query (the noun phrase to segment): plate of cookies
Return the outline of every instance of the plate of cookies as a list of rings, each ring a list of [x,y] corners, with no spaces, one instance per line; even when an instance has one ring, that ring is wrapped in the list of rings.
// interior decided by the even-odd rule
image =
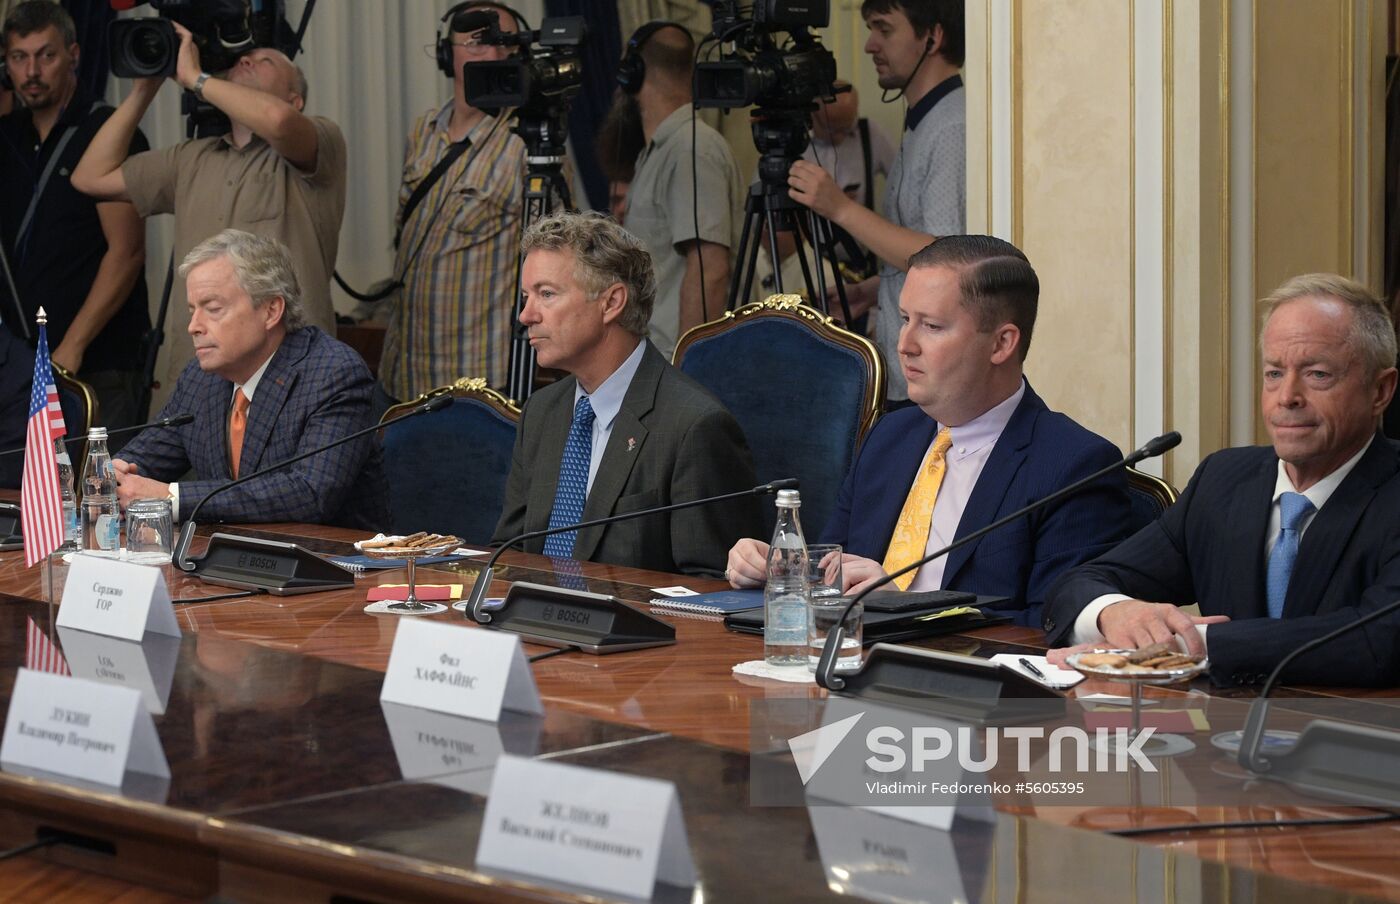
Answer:
[[[463,540],[455,536],[424,532],[420,531],[407,536],[386,536],[381,534],[369,540],[356,542],[354,547],[362,553],[372,558],[393,559],[419,558],[443,555],[459,547]]]
[[[1168,684],[1191,679],[1205,672],[1210,667],[1207,659],[1181,652],[1173,641],[1166,641],[1133,650],[1117,649],[1095,650],[1071,655],[1065,660],[1068,666],[1088,676],[1113,680]]]

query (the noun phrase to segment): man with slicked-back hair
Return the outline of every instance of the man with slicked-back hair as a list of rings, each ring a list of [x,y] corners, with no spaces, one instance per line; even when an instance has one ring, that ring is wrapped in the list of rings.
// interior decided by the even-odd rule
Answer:
[[[1039,279],[1021,251],[996,237],[956,235],[937,240],[914,255],[900,297],[899,358],[914,406],[889,413],[874,427],[844,483],[835,511],[821,533],[822,541],[844,546],[843,581],[855,590],[1114,462],[1120,454],[1111,443],[1044,405],[1022,374],[1038,305]],[[1007,598],[1003,607],[1021,623],[1036,625],[1051,583],[1065,570],[1105,551],[1126,533],[1129,511],[1125,479],[1121,472],[1095,482],[1081,492],[1005,526],[896,582],[902,590],[953,589]],[[730,551],[728,577],[736,587],[761,585],[767,546],[756,540],[743,540]]]

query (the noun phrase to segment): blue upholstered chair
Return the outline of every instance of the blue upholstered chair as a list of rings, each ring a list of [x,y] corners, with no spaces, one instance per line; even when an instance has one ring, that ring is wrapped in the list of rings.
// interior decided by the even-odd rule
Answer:
[[[67,438],[85,438],[90,428],[98,422],[98,405],[95,394],[91,386],[73,376],[58,365],[52,365],[53,373],[65,424]],[[69,456],[76,470],[75,479],[81,473],[86,457],[86,439],[68,445]]]
[[[428,416],[418,417],[380,434],[390,492],[391,532],[407,534],[420,530],[457,535],[470,544],[488,544],[500,515],[521,410],[480,379],[463,379],[387,410],[380,423],[388,423],[427,399],[446,394],[455,398],[452,406]]]
[[[816,541],[833,509],[842,483],[864,436],[879,415],[885,394],[885,376],[879,352],[867,339],[837,326],[829,317],[803,304],[796,295],[774,295],[759,303],[747,305],[689,331],[680,339],[673,359],[676,366],[710,390],[736,417],[752,450],[759,482],[797,476],[802,500],[801,521],[809,541]],[[765,510],[765,526],[771,532],[775,512],[770,503]]]
[[[1178,491],[1168,483],[1160,478],[1128,467],[1127,474],[1130,503],[1130,528],[1133,533],[1156,520],[1179,496]]]

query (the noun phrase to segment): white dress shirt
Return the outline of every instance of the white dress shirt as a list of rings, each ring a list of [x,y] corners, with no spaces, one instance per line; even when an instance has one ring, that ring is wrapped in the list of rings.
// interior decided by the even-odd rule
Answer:
[[[934,504],[925,555],[942,548],[952,542],[968,501],[995,445],[1025,393],[1026,383],[1023,379],[1015,392],[1007,399],[965,424],[949,428],[952,444],[945,456],[945,470]],[[924,591],[941,589],[947,556],[928,562],[917,571],[909,587],[909,591]],[[924,463],[932,450],[931,442]]]
[[[238,390],[242,389],[245,396],[251,406],[256,389],[276,351],[271,354],[244,384],[235,384],[229,398],[229,409],[231,413],[234,399]],[[180,503],[178,483],[171,482],[169,486],[170,497],[172,510],[172,520],[180,521],[179,510]]]
[[[636,373],[648,343],[644,339],[615,371],[591,394],[586,393],[576,380],[575,407],[580,398],[587,396],[595,416],[587,488],[590,493],[617,416],[628,389]]]
[[[1354,468],[1374,440],[1372,439],[1357,453],[1337,469],[1301,493],[1313,505],[1313,510],[1301,517],[1298,529],[1300,543],[1310,524],[1341,483]],[[1121,593],[1103,594],[1091,601],[1076,619],[1072,636],[1072,643],[1099,643],[1105,639],[1098,626],[1099,615],[1107,606],[1133,598]],[[1288,475],[1283,460],[1277,462],[1277,474],[1266,535],[1264,553],[1266,561],[1279,537],[1281,524],[1280,497],[1287,492],[1299,493]],[[1204,644],[1206,640],[1208,625],[1196,625]]]

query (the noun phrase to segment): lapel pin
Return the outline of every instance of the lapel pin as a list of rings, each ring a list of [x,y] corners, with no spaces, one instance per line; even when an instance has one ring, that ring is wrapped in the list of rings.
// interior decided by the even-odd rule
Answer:
[[[627,441],[627,448],[628,452],[632,452],[636,446],[636,439],[633,437],[629,437]]]

